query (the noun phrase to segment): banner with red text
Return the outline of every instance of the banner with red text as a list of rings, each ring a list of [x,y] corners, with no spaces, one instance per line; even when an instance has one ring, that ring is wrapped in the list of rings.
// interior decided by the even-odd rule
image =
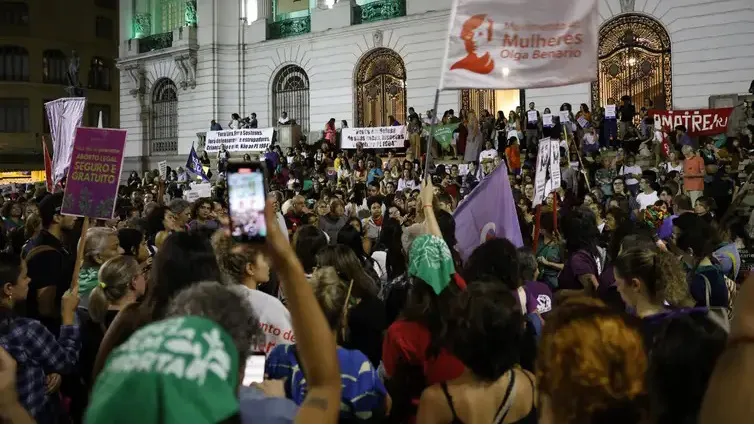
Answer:
[[[451,14],[445,55],[441,78],[440,89],[486,88],[495,89],[514,89],[557,86],[594,81],[597,72],[598,13],[596,0],[454,0]]]
[[[64,198],[61,210],[62,214],[101,219],[111,219],[114,214],[123,160],[123,153],[126,140],[126,130],[116,129],[88,128],[80,127],[76,129],[70,164],[67,174]]]
[[[649,110],[648,115],[653,117],[656,127],[658,126],[668,132],[672,132],[676,126],[682,125],[686,128],[689,136],[708,136],[726,133],[730,116],[734,108],[718,108],[716,109],[680,110]]]

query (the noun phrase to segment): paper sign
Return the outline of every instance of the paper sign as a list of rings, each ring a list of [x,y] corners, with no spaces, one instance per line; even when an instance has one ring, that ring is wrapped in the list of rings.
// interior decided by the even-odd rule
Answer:
[[[560,156],[560,140],[551,140],[550,157],[550,179],[552,187],[557,188],[561,186]]]
[[[546,138],[539,141],[535,175],[535,194],[532,205],[537,206],[541,204],[544,198],[546,188],[548,167],[551,160],[551,156],[550,152],[551,148],[551,143],[550,138]]]
[[[114,214],[123,160],[123,152],[127,134],[126,130],[116,129],[80,128],[76,130],[70,166],[68,170],[64,197],[61,210],[62,214],[100,219],[111,219]]]
[[[221,145],[225,145],[226,150],[230,152],[247,151],[255,151],[260,152],[266,150],[272,142],[274,132],[274,128],[262,128],[260,129],[242,129],[214,131],[207,132],[206,137],[206,142],[204,148],[205,152],[216,152],[220,150]]]
[[[356,144],[361,143],[364,149],[379,149],[404,148],[407,137],[406,126],[390,126],[386,127],[347,128],[341,130],[341,149],[356,149]]]
[[[559,111],[559,115],[561,123],[570,122],[570,120],[569,111],[565,110],[567,111]]]
[[[536,110],[531,110],[527,111],[528,122],[530,123],[534,123],[538,121],[538,115]]]
[[[551,114],[545,114],[541,117],[543,117],[543,126],[546,127],[552,127],[554,126],[553,121],[553,115]]]
[[[160,161],[158,164],[158,168],[160,177],[162,180],[166,180],[167,176],[167,161]]]
[[[590,127],[590,125],[587,119],[582,116],[578,118],[577,121],[582,128],[586,128]]]
[[[616,117],[616,105],[606,105],[605,108],[605,118],[608,119],[615,119]]]

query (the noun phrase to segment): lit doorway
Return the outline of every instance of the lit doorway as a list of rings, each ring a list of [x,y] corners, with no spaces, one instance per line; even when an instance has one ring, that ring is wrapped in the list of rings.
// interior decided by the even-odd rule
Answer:
[[[475,89],[460,90],[460,100],[461,110],[466,111],[473,111],[478,115],[483,110],[487,110],[495,117],[498,111],[503,111],[507,119],[510,111],[515,111],[517,107],[521,106],[523,101],[523,91],[518,89],[495,90]]]

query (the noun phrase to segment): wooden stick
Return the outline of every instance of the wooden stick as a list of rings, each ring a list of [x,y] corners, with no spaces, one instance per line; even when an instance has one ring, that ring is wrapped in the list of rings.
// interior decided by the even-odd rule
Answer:
[[[73,274],[71,281],[71,285],[70,289],[74,294],[78,294],[79,286],[79,275],[83,259],[85,247],[86,239],[86,234],[89,228],[89,224],[90,220],[89,217],[84,217],[82,228],[82,232],[78,244],[76,257]]]

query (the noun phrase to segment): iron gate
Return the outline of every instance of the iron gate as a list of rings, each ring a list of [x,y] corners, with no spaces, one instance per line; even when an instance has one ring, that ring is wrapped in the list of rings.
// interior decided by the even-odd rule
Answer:
[[[406,116],[406,90],[405,86],[406,74],[404,63],[400,56],[391,49],[379,48],[370,52],[361,62],[356,77],[357,115],[355,124],[359,127],[369,127],[388,126],[392,124],[388,119],[392,114],[401,124],[405,124]]]
[[[474,111],[477,116],[480,116],[482,111],[486,110],[494,116],[497,114],[496,103],[496,94],[495,90],[485,89],[466,89],[461,91],[461,109],[467,112],[470,111]]]
[[[592,108],[618,102],[622,96],[630,96],[635,105],[642,106],[647,99],[651,100],[656,108],[672,109],[672,74],[671,70],[670,41],[668,34],[659,22],[647,16],[636,14],[621,15],[605,24],[600,30],[598,80],[592,83]]]
[[[272,101],[273,115],[272,119],[275,124],[283,112],[286,112],[289,118],[296,121],[301,127],[303,134],[308,134],[310,129],[310,105],[309,80],[305,70],[296,65],[288,65],[279,71],[274,80],[272,92],[273,102]]]

